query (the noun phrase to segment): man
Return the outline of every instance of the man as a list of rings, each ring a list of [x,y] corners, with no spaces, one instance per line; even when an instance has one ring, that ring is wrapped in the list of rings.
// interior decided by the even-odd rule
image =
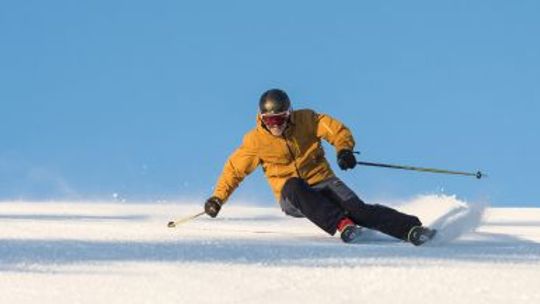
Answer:
[[[422,226],[418,218],[381,205],[370,205],[365,203],[334,174],[325,156],[321,143],[322,138],[334,146],[337,152],[337,163],[342,170],[353,169],[357,164],[353,151],[355,143],[352,135],[348,128],[338,121],[325,114],[319,114],[309,109],[292,111],[290,99],[284,91],[277,89],[272,89],[263,93],[260,99],[256,127],[245,135],[242,144],[227,160],[222,173],[217,182],[213,195],[205,202],[205,212],[212,217],[216,217],[222,206],[244,178],[260,165],[263,170],[284,213],[294,217],[305,217],[332,236],[339,230],[342,241],[349,243],[357,241],[362,227],[376,230],[416,245],[420,245],[432,238],[436,231]]]

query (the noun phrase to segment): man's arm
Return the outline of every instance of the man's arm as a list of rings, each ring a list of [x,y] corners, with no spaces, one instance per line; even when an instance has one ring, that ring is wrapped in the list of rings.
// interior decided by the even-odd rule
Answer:
[[[256,143],[255,139],[251,133],[244,136],[243,142],[240,147],[235,150],[225,163],[223,170],[216,184],[213,196],[219,199],[221,203],[225,202],[239,185],[244,178],[256,169],[260,162],[257,151]]]
[[[343,123],[325,114],[315,114],[316,124],[316,134],[318,138],[324,139],[334,146],[337,152],[344,150],[354,150],[355,142],[351,132]]]
[[[353,151],[355,143],[351,132],[343,123],[325,114],[316,114],[317,136],[326,140],[335,147],[337,154],[337,162],[340,168],[343,170],[353,169],[357,164]]]

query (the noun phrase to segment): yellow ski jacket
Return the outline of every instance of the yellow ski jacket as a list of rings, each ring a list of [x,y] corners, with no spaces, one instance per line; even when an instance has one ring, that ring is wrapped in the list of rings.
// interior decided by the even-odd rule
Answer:
[[[308,109],[292,111],[289,123],[282,136],[274,136],[265,128],[258,114],[257,117],[257,126],[246,134],[241,145],[230,155],[216,184],[213,195],[225,202],[245,177],[252,173],[260,164],[275,196],[279,202],[282,187],[290,177],[299,177],[305,180],[309,185],[314,185],[335,175],[325,157],[321,143],[321,139],[328,141],[338,151],[345,149],[353,150],[355,143],[350,130],[339,121],[325,114],[320,114]]]

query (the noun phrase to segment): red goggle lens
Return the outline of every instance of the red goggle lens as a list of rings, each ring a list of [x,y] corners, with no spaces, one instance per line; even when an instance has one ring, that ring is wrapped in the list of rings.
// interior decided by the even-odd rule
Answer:
[[[286,122],[289,117],[289,113],[287,112],[283,112],[285,113],[271,114],[262,114],[261,117],[262,120],[267,127],[281,126],[282,125]]]

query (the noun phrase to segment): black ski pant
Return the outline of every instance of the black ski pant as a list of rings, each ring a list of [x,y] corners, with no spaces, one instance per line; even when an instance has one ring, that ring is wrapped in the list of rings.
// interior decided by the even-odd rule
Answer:
[[[334,177],[317,184],[310,186],[301,178],[294,177],[287,180],[282,190],[280,204],[283,211],[288,215],[295,217],[305,217],[329,234],[334,235],[337,229],[337,223],[346,215],[358,225],[384,233],[403,240],[407,240],[409,230],[413,227],[422,225],[417,217],[405,214],[391,208],[381,205],[372,205],[364,203],[358,196],[339,179]]]

